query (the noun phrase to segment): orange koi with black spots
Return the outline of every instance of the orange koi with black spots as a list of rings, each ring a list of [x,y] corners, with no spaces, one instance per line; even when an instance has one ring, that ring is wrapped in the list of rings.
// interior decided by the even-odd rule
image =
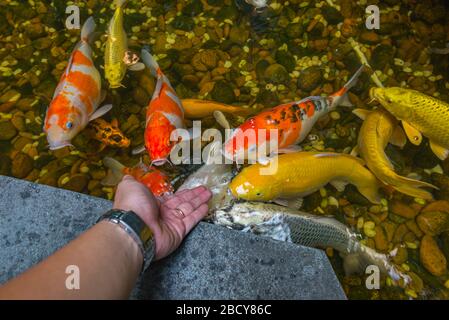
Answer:
[[[107,146],[119,148],[128,148],[130,145],[130,141],[120,129],[118,125],[118,121],[115,119],[110,123],[100,118],[95,120],[90,123],[90,126],[93,130],[93,137],[102,143],[102,145],[99,151],[101,151]]]
[[[75,48],[57,87],[52,100],[47,110],[44,127],[50,149],[55,150],[71,145],[71,140],[81,131],[87,126],[88,122],[103,115],[111,109],[111,104],[97,109],[101,101],[101,77],[92,60],[92,50],[89,44],[89,39],[93,33],[96,27],[94,19],[90,17],[83,26],[81,33],[81,40]]]
[[[267,147],[275,145],[280,153],[292,151],[298,151],[296,145],[303,141],[307,136],[318,119],[340,105],[352,106],[347,96],[348,91],[355,85],[358,78],[363,70],[362,66],[345,86],[333,95],[326,97],[309,97],[300,101],[284,104],[263,112],[255,116],[250,118],[234,131],[224,144],[223,153],[226,158],[235,161],[243,161],[257,155],[257,160],[261,162],[266,155]]]

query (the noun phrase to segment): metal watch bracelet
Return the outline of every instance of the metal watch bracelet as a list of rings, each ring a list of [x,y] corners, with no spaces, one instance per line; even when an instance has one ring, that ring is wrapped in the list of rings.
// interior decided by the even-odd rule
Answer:
[[[132,211],[128,211],[113,209],[106,213],[97,220],[97,223],[104,221],[108,221],[117,225],[125,231],[136,243],[139,247],[142,253],[143,258],[142,273],[149,267],[154,257],[155,251],[155,244],[153,234],[151,230],[137,214]]]

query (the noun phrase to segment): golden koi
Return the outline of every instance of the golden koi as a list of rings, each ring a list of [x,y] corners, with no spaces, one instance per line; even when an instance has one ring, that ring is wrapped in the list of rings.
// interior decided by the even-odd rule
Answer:
[[[299,152],[281,155],[275,159],[279,162],[276,174],[261,175],[266,165],[257,164],[244,168],[241,173],[234,178],[230,185],[230,190],[236,198],[252,201],[278,201],[284,199],[302,198],[315,192],[330,182],[338,191],[343,191],[346,185],[350,183],[356,186],[360,193],[373,203],[380,203],[381,198],[378,193],[380,183],[372,173],[364,167],[363,161],[350,155],[333,153]]]
[[[89,39],[96,27],[95,20],[91,17],[85,23],[81,32],[81,40],[76,46],[71,56],[67,66],[60,80],[46,114],[44,129],[47,135],[50,149],[55,150],[71,145],[71,140],[81,131],[87,126],[88,122],[100,117],[109,111],[113,105],[106,105],[97,109],[101,101],[101,77],[92,60],[92,50],[89,44]]]
[[[254,109],[239,107],[211,101],[195,99],[181,99],[185,114],[185,118],[193,120],[198,119],[202,119],[207,117],[212,116],[215,111],[218,111],[235,115],[239,115],[243,117],[246,117],[254,113]]]
[[[365,161],[368,167],[375,175],[380,180],[387,185],[391,186],[396,190],[410,196],[428,200],[432,200],[434,196],[429,192],[419,188],[424,187],[437,188],[428,183],[400,176],[394,172],[394,168],[384,151],[385,148],[389,142],[400,147],[404,146],[406,142],[406,138],[404,133],[398,125],[399,123],[391,114],[381,109],[376,110],[371,112],[367,110],[359,109],[352,111],[358,116],[364,120],[364,121],[359,133],[358,144],[357,150]]]
[[[414,90],[395,87],[390,88],[372,88],[370,91],[370,96],[381,103],[381,105],[402,122],[405,131],[411,143],[415,145],[420,145],[422,141],[422,135],[426,136],[429,140],[432,151],[442,160],[446,159],[449,154],[449,104]]]
[[[127,69],[134,71],[143,70],[144,66],[143,64],[137,62],[136,56],[128,51],[128,43],[126,31],[123,26],[124,16],[124,10],[123,8],[127,1],[128,0],[113,0],[116,7],[115,12],[109,24],[107,35],[108,35],[105,52],[105,77],[108,81],[110,85],[110,88],[118,88],[123,86],[122,81],[126,74]]]

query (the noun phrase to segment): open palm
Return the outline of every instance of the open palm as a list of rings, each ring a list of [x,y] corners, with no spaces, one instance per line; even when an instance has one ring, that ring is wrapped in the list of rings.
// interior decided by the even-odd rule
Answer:
[[[114,208],[134,212],[150,227],[154,234],[156,249],[155,255],[156,259],[161,259],[167,256],[177,249],[187,234],[207,215],[208,209],[207,203],[213,194],[205,187],[198,187],[191,190],[184,190],[171,195],[156,199],[152,193],[143,185],[130,176],[125,176],[118,187],[114,203]]]

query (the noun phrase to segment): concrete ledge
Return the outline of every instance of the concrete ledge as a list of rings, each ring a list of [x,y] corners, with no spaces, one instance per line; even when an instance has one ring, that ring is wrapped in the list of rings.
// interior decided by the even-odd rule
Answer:
[[[188,237],[179,250],[168,258],[154,264],[139,281],[132,295],[132,299],[346,299],[343,291],[324,252],[318,250],[275,241],[226,229],[202,222]],[[92,225],[100,215],[111,207],[111,203],[105,200],[63,190],[0,176],[0,285],[46,257],[67,243]]]

